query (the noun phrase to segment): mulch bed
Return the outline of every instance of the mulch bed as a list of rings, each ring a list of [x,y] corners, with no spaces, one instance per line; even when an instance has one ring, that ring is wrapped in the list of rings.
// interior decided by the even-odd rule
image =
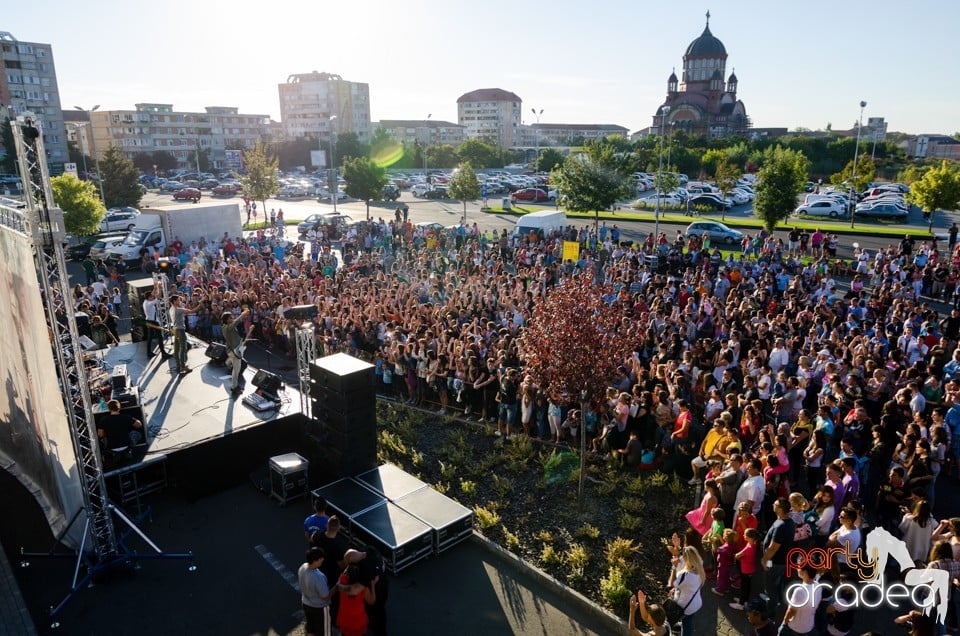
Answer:
[[[588,455],[583,515],[578,513],[578,458],[557,474],[546,468],[553,454],[578,450],[539,442],[520,436],[505,442],[486,425],[451,416],[442,417],[399,404],[381,401],[378,406],[379,460],[395,464],[478,513],[476,527],[490,539],[573,588],[591,600],[624,617],[628,609],[628,594],[641,588],[654,598],[662,598],[669,570],[669,555],[664,546],[664,540],[687,529],[683,515],[694,506],[695,490],[675,476],[658,473],[643,473],[614,465],[605,456]],[[608,544],[618,539],[632,542],[633,549],[624,549],[625,541],[618,541],[619,551],[608,559]],[[622,580],[610,575],[611,562],[623,573]],[[495,524],[488,512],[500,516]],[[547,473],[558,480],[548,484]]]

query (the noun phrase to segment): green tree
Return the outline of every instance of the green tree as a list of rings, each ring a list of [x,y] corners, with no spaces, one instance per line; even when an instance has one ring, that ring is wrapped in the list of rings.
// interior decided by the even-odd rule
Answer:
[[[656,170],[653,175],[654,187],[659,197],[669,194],[680,187],[681,183],[675,166],[665,165],[662,171]]]
[[[876,171],[876,165],[869,155],[866,155],[858,158],[856,166],[856,178],[853,174],[854,164],[853,160],[849,161],[841,171],[830,176],[830,182],[836,186],[842,186],[846,188],[853,188],[856,192],[860,192],[866,189],[867,185],[875,179]]]
[[[478,169],[482,169],[502,166],[502,158],[500,149],[495,145],[491,144],[479,139],[468,139],[461,144],[457,150],[457,155],[461,163],[468,162]]]
[[[459,162],[457,150],[451,145],[446,144],[427,146],[423,151],[426,155],[426,168],[436,168],[447,169],[455,167]],[[423,158],[421,154],[419,167],[423,167]]]
[[[939,167],[930,168],[923,177],[911,185],[911,190],[907,197],[908,202],[918,206],[929,215],[929,226],[932,231],[934,215],[937,210],[957,210],[960,206],[960,172],[944,160]]]
[[[715,167],[714,178],[721,193],[724,198],[728,196],[734,189],[741,174],[739,167],[729,161],[727,157],[723,157]],[[725,208],[723,208],[722,215],[722,219],[725,219]]]
[[[0,125],[0,144],[6,153],[0,159],[0,172],[7,174],[17,174],[17,156],[12,129],[11,121],[7,116]]]
[[[795,208],[798,195],[806,184],[809,162],[804,154],[778,146],[764,153],[764,163],[759,172],[754,205],[755,215],[762,220],[767,231],[772,232],[780,221],[787,219]]]
[[[266,212],[266,199],[275,196],[279,191],[279,170],[278,159],[267,151],[262,142],[258,142],[254,148],[243,153],[243,161],[247,171],[247,175],[240,179],[244,194],[254,201],[261,201],[262,209]]]
[[[153,174],[153,158],[152,153],[136,153],[131,160],[136,168],[141,172],[145,174]],[[73,153],[71,152],[71,160],[76,162],[82,167],[82,163],[74,159]],[[77,150],[78,155],[79,157],[79,150]]]
[[[725,150],[721,149],[710,149],[705,152],[701,158],[701,167],[704,172],[708,174],[715,174],[720,163],[726,161],[727,157]]]
[[[61,176],[51,178],[51,187],[56,205],[64,212],[64,223],[66,231],[77,236],[86,236],[95,233],[105,214],[105,208],[99,199],[96,186],[92,182],[82,181],[72,174],[65,174]]]
[[[554,171],[552,180],[556,183],[566,209],[575,212],[595,211],[595,222],[599,223],[599,211],[608,209],[625,195],[625,182],[619,174],[610,168],[593,162],[583,156],[570,156],[565,161],[563,166]]]
[[[563,164],[564,156],[560,151],[553,148],[546,148],[541,150],[536,162],[535,169],[539,172],[550,172],[555,168]]]
[[[926,172],[930,170],[933,166],[918,164],[908,166],[898,173],[896,177],[897,181],[905,184],[910,185],[923,177]]]
[[[176,157],[172,153],[161,150],[152,152],[151,156],[152,160],[151,173],[153,172],[152,166],[156,166],[156,171],[168,171],[176,168],[178,164]]]
[[[456,172],[450,179],[448,183],[448,192],[451,197],[456,200],[460,200],[463,204],[463,222],[466,223],[466,207],[468,201],[474,201],[479,198],[481,191],[480,184],[475,172],[469,162],[465,162],[460,164]]]
[[[103,190],[105,200],[104,205],[108,208],[129,206],[138,207],[143,194],[139,182],[139,171],[119,146],[111,146],[104,153],[99,163],[100,167]]]
[[[366,204],[366,219],[370,219],[369,205],[371,200],[379,199],[382,195],[382,191],[388,180],[385,169],[366,157],[356,157],[347,161],[343,165],[343,175],[346,183],[345,190],[346,194],[357,199],[364,200]]]
[[[81,151],[78,144],[72,141],[68,141],[68,161],[76,164],[78,168],[78,172],[84,170],[84,166],[93,166],[93,158],[88,155],[84,155]]]
[[[369,152],[369,147],[362,143],[358,135],[353,132],[346,132],[337,136],[335,147],[335,157],[341,167],[345,165],[348,159],[368,156]]]

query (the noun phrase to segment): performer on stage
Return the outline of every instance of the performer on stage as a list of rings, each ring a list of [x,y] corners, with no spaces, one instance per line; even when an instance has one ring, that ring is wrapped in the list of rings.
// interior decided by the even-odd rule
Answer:
[[[221,317],[223,335],[227,351],[227,359],[232,368],[231,383],[231,397],[238,397],[242,392],[242,388],[239,383],[244,345],[244,335],[240,332],[241,324],[250,314],[249,308],[245,307],[243,312],[235,319],[230,312],[224,312]]]
[[[164,347],[164,333],[158,321],[157,308],[158,300],[157,295],[160,290],[159,282],[157,282],[152,290],[148,291],[142,304],[143,313],[146,323],[145,336],[147,345],[147,352],[150,357],[155,355],[152,349],[152,343],[155,338],[157,342],[164,360],[168,359],[171,355]]]
[[[195,307],[187,309],[182,306],[182,298],[178,295],[173,295],[170,300],[172,307],[172,321],[174,333],[174,356],[179,374],[183,375],[192,371],[187,365],[187,345],[186,334],[185,315],[189,314],[193,314],[200,310],[202,306],[202,302]]]

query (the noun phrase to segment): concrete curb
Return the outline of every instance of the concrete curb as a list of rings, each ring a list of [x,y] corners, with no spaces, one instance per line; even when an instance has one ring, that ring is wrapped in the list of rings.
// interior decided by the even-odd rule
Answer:
[[[473,542],[494,556],[510,564],[517,570],[540,581],[544,586],[549,588],[559,595],[575,603],[581,611],[592,615],[603,623],[610,629],[610,633],[627,633],[628,623],[591,601],[575,590],[569,587],[550,575],[535,567],[509,551],[474,530],[472,537]]]

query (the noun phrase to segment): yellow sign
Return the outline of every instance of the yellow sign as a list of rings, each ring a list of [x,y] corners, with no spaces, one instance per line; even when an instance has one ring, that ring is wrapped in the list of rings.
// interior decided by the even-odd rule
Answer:
[[[574,241],[564,241],[562,257],[563,257],[563,262],[571,261],[576,262],[579,258],[579,243]]]

